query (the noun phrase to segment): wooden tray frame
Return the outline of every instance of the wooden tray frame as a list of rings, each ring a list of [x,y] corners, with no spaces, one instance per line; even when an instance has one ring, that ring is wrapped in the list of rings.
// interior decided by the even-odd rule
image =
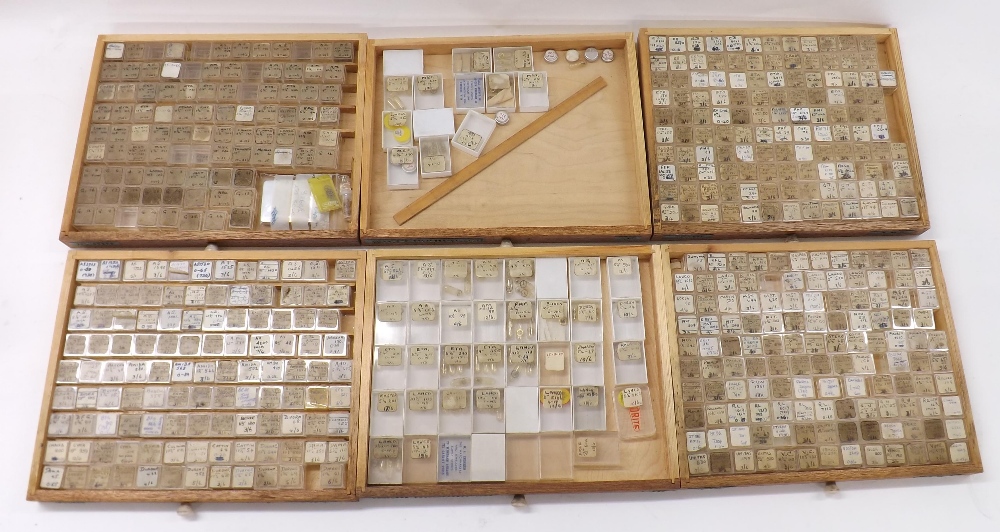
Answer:
[[[839,241],[671,244],[667,245],[502,247],[381,249],[366,251],[156,251],[86,250],[69,252],[62,288],[27,496],[29,500],[59,502],[263,502],[290,501],[351,501],[364,498],[599,492],[656,491],[676,489],[880,479],[973,474],[984,471],[948,296],[937,248],[933,241],[904,240],[855,242]],[[233,491],[192,490],[150,491],[128,490],[44,490],[37,487],[57,367],[62,353],[71,296],[75,287],[75,266],[78,259],[144,259],[354,259],[358,261],[355,302],[353,355],[354,365],[350,438],[357,444],[347,465],[344,490],[332,493],[312,490],[261,490]],[[546,257],[551,256],[597,256],[635,255],[648,264],[644,297],[651,298],[644,304],[654,312],[646,317],[648,331],[647,346],[655,341],[657,356],[649,386],[657,408],[657,423],[666,428],[663,435],[666,478],[649,480],[501,482],[491,483],[447,483],[408,485],[367,485],[368,433],[374,341],[375,285],[377,259]],[[670,260],[686,253],[723,252],[831,251],[928,249],[942,307],[935,313],[936,320],[947,333],[956,385],[966,418],[970,463],[956,464],[695,476],[688,474],[684,430],[676,421],[684,414],[680,382],[671,377],[680,372]]]
[[[597,492],[668,490],[680,488],[674,434],[667,428],[657,437],[667,445],[662,449],[666,478],[645,480],[496,482],[489,483],[475,482],[396,485],[367,485],[369,414],[371,405],[375,315],[375,282],[367,282],[366,301],[371,302],[365,312],[365,332],[362,369],[362,388],[360,429],[362,436],[358,440],[358,491],[361,497],[408,497]],[[646,345],[655,344],[658,353],[666,353],[667,328],[662,327],[667,310],[658,296],[657,286],[663,283],[662,272],[669,270],[669,264],[663,265],[660,250],[649,246],[545,246],[541,247],[523,247],[377,249],[369,251],[367,276],[370,281],[377,277],[377,260],[387,259],[498,258],[536,257],[611,256],[627,255],[639,257],[641,270],[643,261],[648,263],[648,284],[644,288],[645,307],[655,306],[653,315],[645,318],[647,326],[652,325],[653,330],[647,330]],[[658,427],[674,426],[673,394],[670,382],[672,366],[668,358],[652,357],[647,347],[649,382]]]
[[[919,235],[930,228],[930,223],[912,116],[896,28],[863,26],[790,26],[786,27],[738,28],[641,28],[638,37],[639,68],[642,90],[643,113],[646,132],[653,233],[653,239],[704,238],[708,239],[780,237],[794,235],[801,237],[864,236],[902,234]],[[741,35],[745,36],[844,35],[874,35],[880,44],[885,45],[890,68],[896,71],[897,88],[885,98],[894,102],[895,116],[889,116],[889,125],[898,124],[894,131],[908,146],[909,158],[920,215],[916,218],[856,220],[819,220],[811,221],[748,223],[716,222],[678,222],[664,223],[659,220],[659,208],[656,189],[657,185],[655,149],[655,129],[653,119],[652,92],[648,39],[649,35]]]
[[[688,471],[685,430],[680,424],[676,425],[678,446],[677,453],[683,488],[695,488],[856,480],[869,480],[931,476],[959,475],[981,473],[983,469],[957,338],[945,282],[935,241],[925,240],[902,240],[898,241],[821,241],[777,243],[701,244],[672,244],[663,246],[663,279],[671,279],[670,260],[688,253],[723,252],[745,252],[895,250],[925,249],[929,251],[934,276],[939,294],[940,307],[935,313],[935,319],[947,333],[954,377],[967,424],[967,440],[971,462],[960,464],[845,468],[809,471],[690,476]],[[659,294],[668,308],[669,330],[676,339],[676,324],[672,283],[664,283],[665,290]],[[683,419],[683,404],[680,380],[674,380],[675,419]],[[668,346],[673,374],[679,374],[679,348],[677,342],[668,342]]]
[[[629,242],[648,241],[652,232],[650,218],[646,169],[644,131],[639,125],[642,117],[640,92],[636,64],[635,40],[632,33],[611,33],[607,34],[495,36],[394,39],[374,39],[368,41],[366,93],[367,106],[364,129],[368,136],[362,171],[361,242],[366,245],[433,244],[475,244],[498,243],[505,239],[520,243],[563,242]],[[556,220],[549,226],[521,226],[470,228],[448,227],[421,229],[398,227],[387,229],[373,227],[372,208],[378,198],[373,196],[373,179],[385,179],[384,175],[373,175],[376,157],[386,157],[380,148],[381,126],[373,117],[382,104],[375,103],[383,96],[374,92],[383,85],[376,77],[382,52],[387,49],[422,49],[431,54],[449,54],[453,47],[497,47],[530,45],[536,51],[552,48],[558,50],[591,46],[624,50],[614,61],[625,61],[635,149],[635,153],[624,153],[617,156],[634,158],[635,178],[637,182],[637,196],[635,204],[624,205],[624,209],[637,209],[639,223],[627,225],[597,225],[585,226],[567,225]]]
[[[68,319],[76,286],[76,266],[78,260],[129,259],[160,260],[285,260],[329,260],[340,259],[357,261],[357,277],[355,281],[352,352],[353,368],[349,441],[357,442],[360,434],[359,429],[361,357],[364,330],[362,314],[367,307],[365,297],[368,292],[365,277],[367,255],[362,251],[347,250],[339,251],[262,250],[254,251],[179,251],[71,250],[67,257],[40,414],[29,478],[27,500],[45,502],[276,502],[319,501],[355,501],[358,497],[355,487],[357,449],[349,449],[349,458],[345,465],[344,489],[335,490],[259,490],[213,489],[187,490],[87,490],[41,489],[39,485],[51,406],[58,364],[62,357]]]
[[[222,243],[235,246],[290,246],[357,245],[360,241],[358,231],[361,188],[361,163],[368,136],[365,131],[369,89],[357,85],[366,81],[368,42],[366,34],[359,33],[345,34],[261,34],[131,34],[98,36],[76,145],[60,232],[60,241],[72,247],[139,247],[204,246],[211,243]],[[230,229],[219,231],[174,231],[154,229],[120,229],[114,228],[98,230],[77,229],[72,223],[86,150],[86,145],[105,46],[108,42],[169,42],[177,40],[222,42],[253,41],[289,41],[293,42],[327,40],[352,41],[357,48],[356,62],[347,64],[347,73],[356,73],[356,81],[353,86],[356,97],[355,105],[340,105],[342,112],[353,115],[354,131],[342,127],[343,145],[353,145],[341,158],[351,157],[350,169],[341,169],[339,173],[351,175],[352,185],[352,219],[350,227],[342,230],[272,231],[267,229],[247,230]],[[345,83],[345,90],[353,85]]]

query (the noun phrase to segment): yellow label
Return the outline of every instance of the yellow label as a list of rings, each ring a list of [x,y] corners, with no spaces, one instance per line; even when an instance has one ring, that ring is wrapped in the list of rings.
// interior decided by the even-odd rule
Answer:
[[[627,408],[638,407],[643,404],[642,392],[640,388],[636,387],[630,387],[619,391],[618,398],[621,405]]]
[[[559,389],[542,389],[540,393],[540,401],[544,408],[553,408],[551,409],[561,408],[570,402],[571,395],[568,389],[557,388]]]

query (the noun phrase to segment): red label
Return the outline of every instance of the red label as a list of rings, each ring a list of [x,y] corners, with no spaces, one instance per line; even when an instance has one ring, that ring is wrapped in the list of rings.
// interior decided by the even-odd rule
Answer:
[[[640,407],[628,407],[629,416],[631,421],[632,428],[634,432],[640,432],[641,428]]]

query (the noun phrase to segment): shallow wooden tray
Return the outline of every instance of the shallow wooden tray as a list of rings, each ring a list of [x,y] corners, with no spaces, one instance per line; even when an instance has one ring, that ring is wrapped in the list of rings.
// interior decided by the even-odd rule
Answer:
[[[524,248],[476,248],[446,249],[420,248],[370,251],[368,261],[366,302],[372,302],[365,313],[365,342],[363,358],[360,431],[362,435],[358,440],[358,491],[362,497],[444,496],[660,490],[679,488],[672,404],[673,400],[669,360],[658,355],[667,352],[662,346],[667,338],[666,328],[660,326],[665,309],[657,295],[662,272],[666,271],[657,248],[647,246],[618,246],[562,247],[547,246]],[[576,469],[572,480],[507,481],[503,482],[463,482],[387,485],[368,484],[368,439],[372,390],[375,314],[375,280],[378,260],[472,258],[574,257],[638,256],[643,296],[643,307],[646,335],[645,348],[649,388],[657,430],[655,436],[639,440],[621,441],[621,467]],[[610,321],[605,323],[604,357],[605,375],[613,374]],[[606,398],[611,397],[612,384],[605,382]],[[605,272],[603,280],[607,294],[607,276]]]
[[[367,36],[363,34],[214,34],[196,35],[174,34],[159,35],[132,34],[128,35],[100,35],[97,40],[69,183],[65,209],[60,230],[60,240],[72,247],[141,247],[204,246],[210,243],[221,243],[238,246],[287,246],[350,245],[358,243],[358,233],[361,181],[361,164],[365,134],[363,129],[366,106],[364,81],[367,76]],[[350,175],[352,183],[352,219],[348,228],[341,230],[327,230],[271,231],[266,227],[255,229],[231,229],[219,231],[185,231],[150,228],[128,229],[74,226],[73,220],[87,145],[87,141],[105,47],[110,42],[235,42],[294,41],[352,41],[355,46],[355,62],[346,63],[347,78],[344,86],[339,129],[342,135],[339,170],[330,172]],[[281,168],[269,167],[258,172],[254,214],[259,218],[260,205],[261,173],[324,173],[321,168],[298,169],[294,167]],[[252,225],[260,226],[256,218]]]
[[[742,28],[641,28],[638,38],[639,69],[645,123],[654,239],[775,237],[792,235],[805,236],[851,236],[901,234],[919,234],[929,229],[930,225],[904,71],[897,33],[894,28],[862,26],[790,26],[786,27]],[[885,101],[891,138],[896,142],[904,142],[908,147],[910,167],[920,216],[912,218],[813,220],[752,223],[722,222],[662,222],[660,218],[659,196],[657,174],[655,126],[653,116],[649,39],[650,35],[665,36],[715,36],[740,35],[745,37],[786,36],[874,35],[878,42],[878,55],[882,67],[896,72],[897,88],[886,92]]]
[[[518,242],[589,241],[646,241],[651,233],[645,157],[634,40],[632,34],[602,34],[598,35],[546,35],[377,40],[369,41],[368,94],[364,97],[371,104],[363,126],[371,141],[366,143],[361,214],[361,239],[366,244],[494,243],[506,239]],[[550,106],[557,104],[600,75],[606,79],[609,86],[423,212],[401,226],[392,219],[398,211],[445,179],[421,179],[420,190],[387,190],[385,153],[381,148],[381,114],[383,110],[382,52],[394,49],[424,49],[424,72],[444,74],[445,106],[454,103],[454,80],[450,70],[452,48],[520,46],[532,46],[535,69],[548,71]],[[590,46],[615,50],[613,63],[596,62],[571,68],[563,55],[568,48],[581,51]],[[536,118],[539,114],[515,112],[507,126],[497,126],[483,154]],[[453,173],[468,165],[474,158],[453,149]],[[552,65],[541,58],[546,49],[557,49],[560,59]],[[465,115],[455,115],[457,125]]]
[[[359,498],[355,489],[357,449],[352,443],[357,442],[363,320],[361,314],[365,306],[365,253],[357,251],[297,251],[275,250],[247,251],[171,251],[73,250],[68,253],[55,327],[27,492],[27,500],[47,502],[281,502],[308,501],[353,501]],[[48,425],[59,362],[64,359],[63,354],[69,316],[78,283],[76,277],[78,260],[112,260],[246,260],[355,260],[357,268],[353,289],[354,305],[351,309],[352,313],[344,315],[341,330],[351,336],[350,358],[353,362],[348,460],[344,465],[344,487],[340,489],[176,489],[144,490],[42,489],[39,485],[42,472]],[[210,440],[217,437],[200,437],[174,438],[173,441]],[[327,283],[336,283],[330,268]],[[257,413],[261,409],[245,409],[244,413]],[[199,359],[214,358],[210,355]],[[117,438],[105,438],[107,442]]]

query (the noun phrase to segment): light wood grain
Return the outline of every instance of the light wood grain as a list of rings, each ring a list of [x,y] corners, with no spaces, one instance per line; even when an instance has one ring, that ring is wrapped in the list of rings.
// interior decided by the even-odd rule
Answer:
[[[594,80],[548,111],[541,114],[537,119],[515,133],[482,156],[475,160],[456,174],[446,179],[436,187],[402,209],[393,218],[398,224],[402,225],[456,189],[482,171],[521,145],[605,87],[607,83],[601,76]]]
[[[366,155],[362,215],[363,243],[371,244],[436,243],[491,243],[506,239],[521,242],[647,240],[651,234],[644,136],[639,119],[641,115],[633,36],[629,34],[477,37],[463,38],[375,40],[370,43],[371,85],[376,96],[370,103],[371,114],[365,119],[371,140]],[[386,184],[386,154],[381,148],[381,125],[373,118],[382,116],[381,54],[385,49],[424,49],[424,72],[444,74],[445,106],[454,103],[454,86],[451,70],[451,49],[457,47],[528,45],[533,47],[536,69],[548,72],[550,104],[555,105],[599,75],[608,81],[608,88],[480,174],[461,188],[401,227],[392,218],[399,210],[443,181],[439,179],[421,179],[420,190],[389,191]],[[588,46],[613,49],[616,55],[614,63],[597,62],[571,68],[562,56],[555,64],[545,63],[541,55],[549,48],[562,52],[571,48],[582,50]],[[486,153],[538,117],[536,113],[511,113],[510,123],[495,130],[486,147]],[[452,149],[453,169],[456,173],[473,161],[473,157]],[[464,117],[456,115],[456,125]]]

